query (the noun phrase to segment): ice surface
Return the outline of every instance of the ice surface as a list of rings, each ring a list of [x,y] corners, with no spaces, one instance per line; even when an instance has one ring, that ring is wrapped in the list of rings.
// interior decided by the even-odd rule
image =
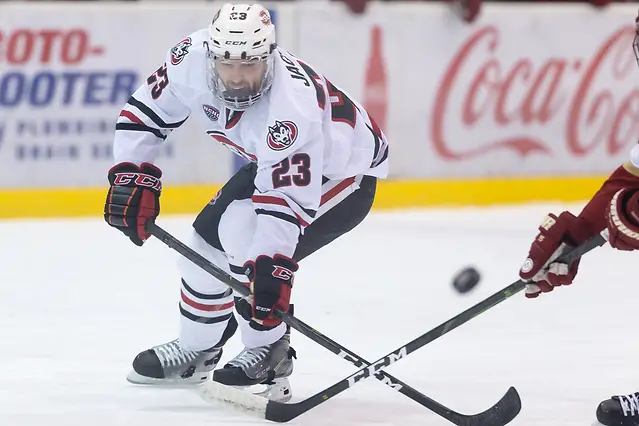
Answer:
[[[0,425],[45,426],[151,425],[156,426],[229,424],[240,426],[268,423],[224,406],[209,406],[191,391],[136,387],[124,381],[132,360],[139,351],[174,338],[177,332],[179,276],[175,267],[176,253],[154,239],[139,249],[99,219],[0,222]],[[499,399],[511,384],[518,388],[524,407],[512,425],[590,425],[598,402],[612,394],[639,390],[636,360],[639,353],[635,310],[639,296],[636,272],[637,254],[616,252],[606,246],[586,256],[576,283],[531,301],[519,294],[392,366],[388,371],[451,408],[464,413],[480,412]],[[562,205],[503,208],[440,210],[372,214],[357,229],[302,262],[293,294],[298,317],[372,362],[514,281],[539,221],[547,211],[561,211]],[[446,421],[370,378],[292,422],[298,425],[448,425]],[[355,371],[353,366],[298,334],[293,339],[299,357],[291,380],[296,400],[308,396]],[[482,274],[482,282],[466,296],[455,294],[449,279],[460,267],[474,264]],[[192,217],[161,217],[158,223],[178,237],[188,232]],[[227,345],[224,360],[233,356],[240,348],[236,338]]]

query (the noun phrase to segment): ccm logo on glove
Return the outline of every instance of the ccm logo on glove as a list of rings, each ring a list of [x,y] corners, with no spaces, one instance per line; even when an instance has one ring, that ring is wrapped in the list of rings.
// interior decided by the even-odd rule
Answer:
[[[146,174],[138,173],[115,173],[114,185],[121,185],[123,186],[131,184],[136,185],[134,186],[144,187],[158,191],[160,191],[162,187],[161,180],[157,177]]]
[[[255,261],[246,262],[244,266],[246,275],[249,279],[252,295],[236,302],[236,308],[239,314],[246,319],[267,327],[277,326],[282,321],[273,314],[276,309],[288,312],[290,305],[290,299],[295,273],[298,269],[298,265],[294,260],[282,255],[277,254],[272,257],[260,255]]]
[[[275,265],[273,265],[274,270],[272,274],[274,278],[286,281],[288,280],[292,280],[294,273],[290,270],[281,266]]]
[[[161,181],[162,171],[151,163],[143,163],[139,165],[124,162],[116,165],[108,171],[108,178],[110,185],[107,195],[104,210],[104,218],[109,225],[118,229],[130,238],[133,243],[140,246],[151,236],[145,229],[146,222],[154,220],[159,215],[160,207],[159,199],[162,186]]]

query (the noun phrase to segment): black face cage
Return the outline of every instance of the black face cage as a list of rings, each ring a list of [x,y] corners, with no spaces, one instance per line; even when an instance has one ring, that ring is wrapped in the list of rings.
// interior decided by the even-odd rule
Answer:
[[[633,42],[633,48],[636,60],[639,66],[639,28],[638,28],[635,34],[635,36]]]

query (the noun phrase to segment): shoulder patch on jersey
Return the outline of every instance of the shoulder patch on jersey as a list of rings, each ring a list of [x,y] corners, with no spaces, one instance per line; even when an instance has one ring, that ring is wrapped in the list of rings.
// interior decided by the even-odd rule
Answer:
[[[280,121],[276,120],[274,126],[268,126],[267,144],[270,148],[276,151],[284,150],[291,146],[295,141],[298,135],[298,129],[296,124],[291,121]]]
[[[204,112],[208,118],[212,121],[218,121],[220,113],[220,111],[216,108],[210,105],[204,104],[202,106]]]
[[[177,65],[181,63],[186,55],[189,53],[189,49],[192,45],[192,39],[189,37],[187,37],[171,48],[170,55],[171,53],[171,61],[172,65]]]

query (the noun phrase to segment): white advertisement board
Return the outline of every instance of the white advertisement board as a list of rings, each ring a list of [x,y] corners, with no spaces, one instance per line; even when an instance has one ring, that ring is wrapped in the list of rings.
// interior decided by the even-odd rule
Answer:
[[[390,161],[392,178],[465,178],[591,174],[607,173],[625,160],[639,136],[639,73],[631,47],[636,9],[633,5],[616,5],[601,10],[583,5],[485,4],[479,19],[470,25],[459,20],[446,5],[419,3],[373,3],[361,17],[347,12],[343,4],[310,1],[273,4],[271,8],[281,46],[301,57],[364,104],[387,134],[391,144]],[[0,187],[78,187],[104,185],[112,161],[110,152],[116,118],[131,92],[163,62],[167,50],[186,35],[207,25],[220,3],[141,3],[38,4],[30,3],[0,3]],[[188,122],[170,136],[158,162],[165,172],[165,183],[222,183],[238,166],[230,153],[202,134],[195,123]]]
[[[528,4],[485,4],[479,19],[471,26],[457,19],[446,5],[408,4],[396,5],[372,4],[363,18],[348,14],[336,7],[313,7],[312,1],[299,14],[300,44],[299,54],[363,102],[389,137],[391,168],[394,177],[465,178],[496,176],[526,176],[607,173],[629,158],[629,151],[639,138],[639,72],[632,48],[636,7],[631,5],[614,6],[602,10],[585,5]]]
[[[117,116],[132,92],[163,63],[170,48],[191,32],[207,26],[221,3],[164,4],[151,2],[139,4],[119,3],[68,3],[64,4],[0,3],[0,187],[81,187],[105,185],[108,170],[112,165],[111,149]],[[226,181],[237,165],[229,151],[204,134],[195,122],[188,121],[166,140],[157,162],[163,170],[165,183],[218,183]],[[286,29],[282,27],[281,36],[286,39]],[[275,21],[279,11],[273,11]]]

